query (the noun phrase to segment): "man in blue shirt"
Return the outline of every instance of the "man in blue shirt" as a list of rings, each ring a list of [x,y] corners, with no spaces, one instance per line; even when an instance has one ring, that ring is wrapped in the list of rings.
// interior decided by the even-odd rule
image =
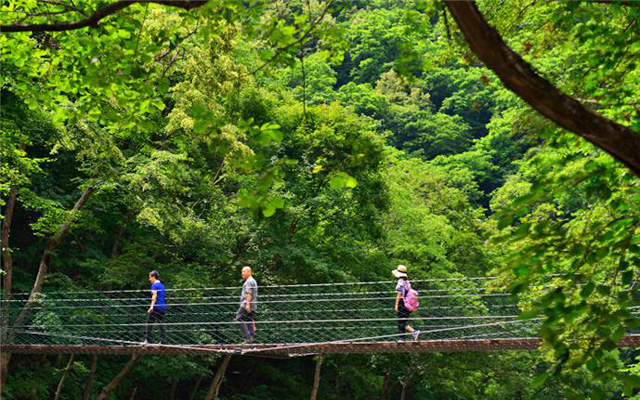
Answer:
[[[153,326],[157,321],[160,331],[160,345],[166,342],[165,334],[165,330],[163,322],[166,310],[166,301],[165,288],[159,279],[159,274],[156,270],[149,272],[149,281],[151,284],[151,294],[152,292],[151,304],[148,310],[146,337],[145,345],[153,343],[151,338],[152,334]]]

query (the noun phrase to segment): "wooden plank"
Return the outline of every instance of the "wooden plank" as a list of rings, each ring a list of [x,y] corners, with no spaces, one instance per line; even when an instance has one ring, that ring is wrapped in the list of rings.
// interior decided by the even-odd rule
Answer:
[[[541,338],[528,338],[459,340],[427,340],[423,341],[398,343],[394,342],[371,342],[303,344],[256,344],[248,346],[243,346],[230,344],[224,345],[108,345],[101,346],[97,345],[0,345],[0,351],[22,354],[112,354],[117,355],[146,354],[170,355],[175,354],[231,354],[262,357],[286,357],[321,354],[391,353],[465,352],[501,351],[510,350],[537,350],[542,343]],[[640,347],[640,334],[626,335],[619,343],[619,347]]]

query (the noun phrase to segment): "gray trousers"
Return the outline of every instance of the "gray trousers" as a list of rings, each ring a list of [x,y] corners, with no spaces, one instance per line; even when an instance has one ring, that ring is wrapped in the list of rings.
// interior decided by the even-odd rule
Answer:
[[[244,307],[240,307],[238,311],[235,319],[237,322],[240,330],[246,339],[254,339],[254,334],[253,325],[255,318],[255,313],[252,311],[248,313]]]

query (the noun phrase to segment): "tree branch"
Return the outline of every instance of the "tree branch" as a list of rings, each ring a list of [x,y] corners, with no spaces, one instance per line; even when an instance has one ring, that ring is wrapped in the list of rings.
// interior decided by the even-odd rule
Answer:
[[[2,280],[2,284],[3,300],[7,300],[11,297],[12,283],[12,259],[9,238],[12,220],[13,218],[17,194],[17,190],[16,185],[10,185],[9,196],[6,203],[4,218],[2,222],[1,241],[2,262],[5,275]],[[26,147],[25,143],[21,143],[19,146],[19,150],[24,151]]]
[[[61,240],[67,233],[75,215],[84,205],[96,188],[91,187],[87,187],[79,199],[78,199],[66,220],[61,226],[57,232],[50,240],[46,248],[42,257],[34,284],[28,299],[15,320],[14,326],[21,326],[35,299],[41,292],[43,286],[49,263],[54,251]],[[13,340],[14,332],[7,333],[7,343]],[[9,357],[11,353],[6,353]]]
[[[91,389],[93,385],[94,378],[97,367],[97,354],[93,354],[92,357],[91,366],[89,374],[86,381],[84,390],[82,398],[82,400],[88,400],[91,392]]]
[[[24,24],[0,25],[0,32],[25,32],[64,31],[75,30],[90,26],[95,28],[102,19],[114,14],[131,5],[142,3],[153,3],[181,8],[187,10],[199,7],[207,3],[209,0],[122,0],[102,7],[85,19],[76,22],[68,23],[38,24]]]
[[[224,356],[214,376],[208,392],[204,399],[205,400],[212,400],[218,398],[219,390],[223,382],[225,374],[232,356],[233,355],[229,354]]]
[[[54,400],[59,400],[65,383],[67,378],[69,374],[73,368],[73,363],[75,355],[76,354],[71,354],[68,361],[67,365],[61,378],[58,385],[57,389],[55,393]]]
[[[322,12],[319,18],[314,21],[306,32],[296,40],[290,43],[285,46],[278,49],[272,57],[271,57],[260,66],[252,71],[249,75],[255,75],[256,73],[264,68],[277,58],[285,51],[291,47],[296,45],[302,42],[313,32],[316,27],[324,18],[330,8],[333,4],[335,0],[330,0]]]
[[[132,355],[132,357],[117,376],[112,379],[103,389],[98,396],[98,400],[106,400],[114,389],[126,378],[140,358],[143,357],[139,354]]]
[[[595,113],[576,100],[564,94],[548,81],[537,74],[531,66],[507,46],[498,32],[488,24],[474,2],[444,0],[474,53],[499,77],[505,86],[524,100],[540,113],[567,130],[586,139],[624,164],[636,175],[640,177],[640,134],[626,127]]]
[[[87,14],[75,7],[75,4],[70,5],[63,3],[55,1],[45,0],[39,0],[37,1],[46,4],[50,4],[59,7],[63,7],[66,11],[71,12],[76,12],[81,13],[84,17],[85,15],[86,18]]]
[[[588,0],[586,1],[590,3],[611,4],[617,4],[627,6],[640,6],[640,1],[636,0]]]

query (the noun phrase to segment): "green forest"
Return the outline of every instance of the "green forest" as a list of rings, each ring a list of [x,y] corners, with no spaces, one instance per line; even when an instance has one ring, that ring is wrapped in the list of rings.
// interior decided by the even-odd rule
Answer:
[[[508,292],[517,298],[522,320],[541,320],[539,350],[378,354],[330,354],[282,359],[214,355],[162,355],[12,354],[0,348],[2,399],[211,399],[238,400],[293,399],[640,399],[640,350],[618,346],[623,337],[640,329],[640,118],[640,3],[636,1],[479,0],[475,2],[414,0],[0,0],[0,204],[2,208],[2,342],[9,343],[12,320],[5,306],[21,292],[33,299],[60,292],[149,290],[148,273],[156,269],[167,288],[237,287],[240,295],[241,269],[249,265],[259,285],[277,285],[387,281],[390,295],[394,294],[393,268],[406,264],[411,280],[495,277],[489,289]]]

